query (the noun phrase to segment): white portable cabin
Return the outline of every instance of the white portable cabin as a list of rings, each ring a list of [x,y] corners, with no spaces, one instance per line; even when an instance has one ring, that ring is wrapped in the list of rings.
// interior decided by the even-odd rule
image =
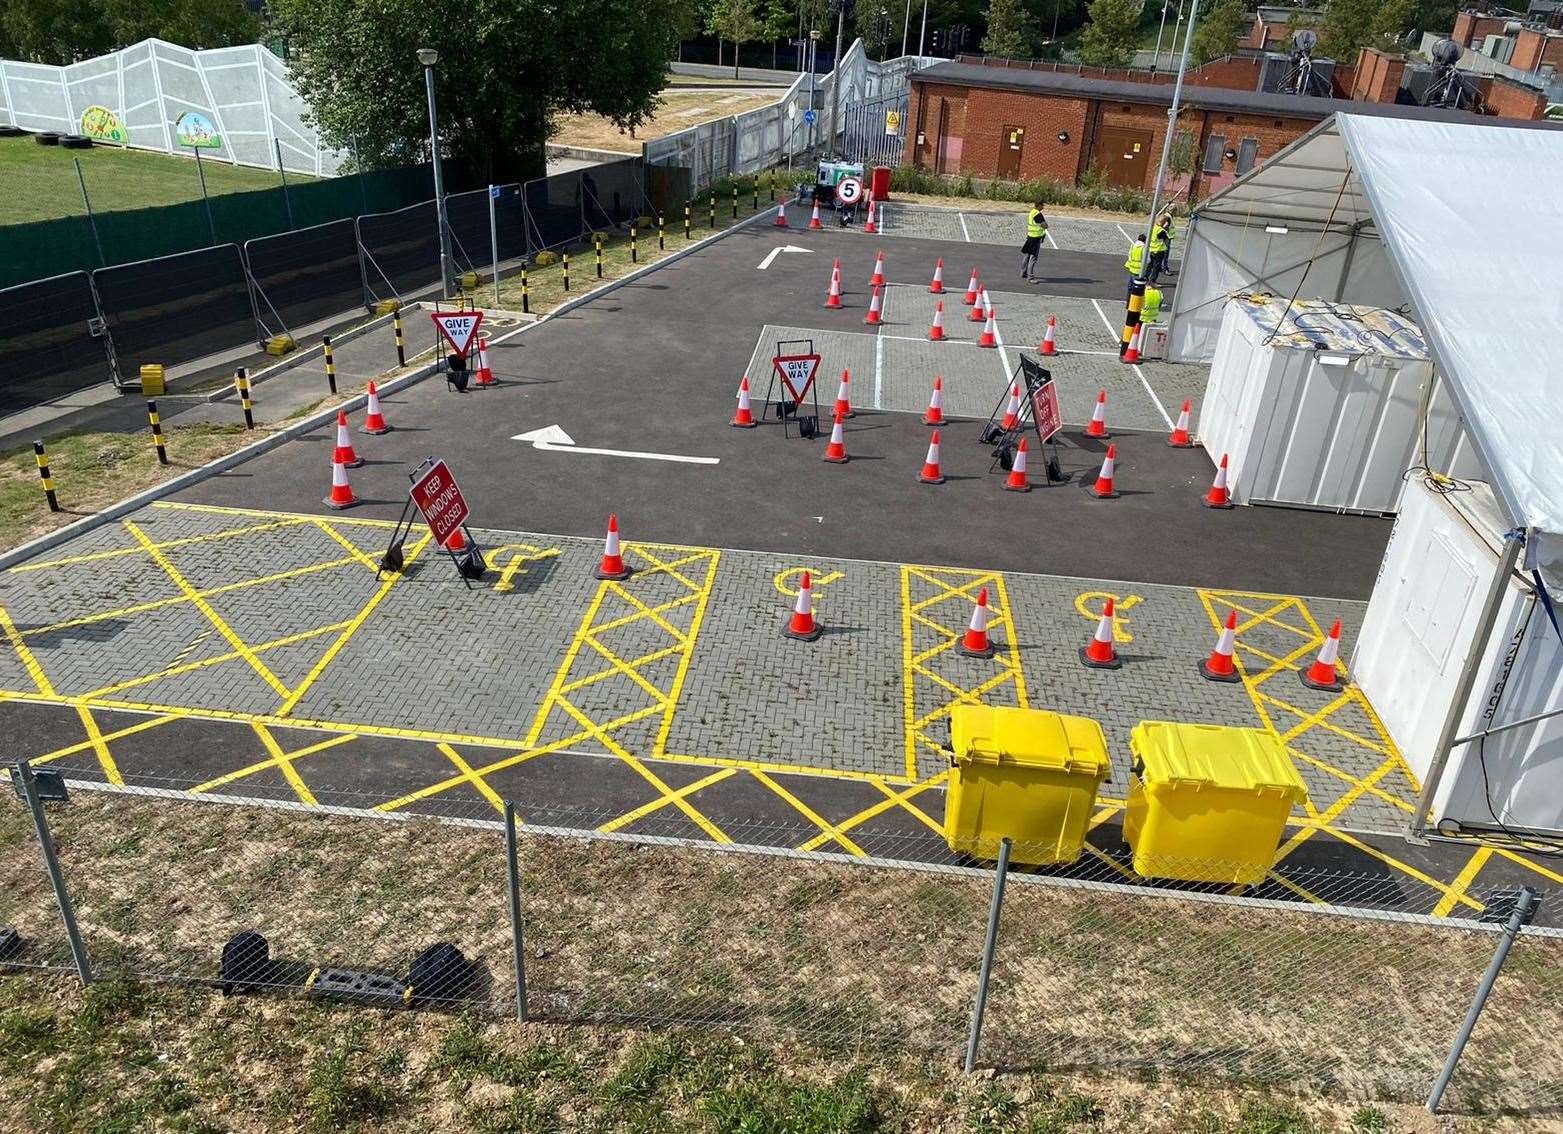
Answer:
[[[1360,642],[1349,664],[1422,785],[1409,833],[1418,837],[1442,821],[1468,827],[1563,835],[1563,757],[1554,728],[1563,715],[1562,642],[1543,597],[1563,603],[1563,375],[1555,348],[1563,332],[1563,289],[1546,237],[1563,229],[1563,123],[1519,122],[1444,110],[1398,107],[1335,115],[1198,207],[1191,222],[1169,329],[1170,357],[1177,361],[1211,360],[1233,296],[1258,291],[1366,307],[1404,309],[1422,330],[1439,384],[1447,390],[1481,474],[1468,476],[1455,464],[1432,471],[1453,476],[1448,493],[1409,483]]]

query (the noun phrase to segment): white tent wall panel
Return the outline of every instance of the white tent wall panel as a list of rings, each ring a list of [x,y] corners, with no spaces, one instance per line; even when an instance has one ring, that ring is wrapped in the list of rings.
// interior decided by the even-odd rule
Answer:
[[[306,122],[307,107],[291,83],[287,65],[257,44],[197,52],[158,40],[148,40],[103,57],[63,67],[0,60],[0,121],[34,131],[78,132],[83,111],[97,104],[112,109],[126,129],[129,147],[191,156],[190,148],[177,146],[172,125],[184,111],[197,111],[211,120],[224,144],[202,156],[261,168],[276,168],[275,139],[281,142],[283,166],[289,171],[328,176],[338,171],[346,155],[322,146],[317,131]]]

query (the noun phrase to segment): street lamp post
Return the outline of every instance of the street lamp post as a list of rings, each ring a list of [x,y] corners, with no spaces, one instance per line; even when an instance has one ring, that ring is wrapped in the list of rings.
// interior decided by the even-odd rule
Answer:
[[[448,294],[453,277],[449,242],[436,105],[433,69],[439,58],[439,52],[432,48],[419,48],[416,53],[418,60],[424,67],[430,129],[431,157],[436,205],[442,283],[441,295]]]
[[[924,53],[927,28],[927,0],[923,0],[918,53],[919,57],[922,57]]]

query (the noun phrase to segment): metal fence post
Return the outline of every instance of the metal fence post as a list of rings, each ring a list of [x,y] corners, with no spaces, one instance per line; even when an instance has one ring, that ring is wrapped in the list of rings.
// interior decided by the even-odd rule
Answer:
[[[496,308],[500,306],[500,291],[499,256],[497,234],[496,205],[499,191],[495,186],[489,185],[489,222],[491,242],[491,255],[493,275],[494,303]]]
[[[84,175],[79,158],[73,158],[74,162],[84,207],[100,262],[100,266],[107,266],[107,261],[105,256],[85,183]]]
[[[293,231],[296,227],[294,220],[283,161],[280,149],[280,140],[274,139],[274,144],[278,171],[280,179],[282,195],[288,222],[289,230]]]
[[[1426,1105],[1428,1111],[1435,1114],[1508,954],[1522,926],[1528,922],[1537,896],[1536,892],[1528,886],[1521,886],[1515,896],[1515,902],[1493,957],[1486,970],[1444,1065],[1432,1089]]]
[[[990,975],[1003,901],[1012,842],[1008,837],[1001,841],[979,975],[979,980],[974,1003],[964,1063],[965,1072],[970,1074],[974,1069],[985,1009]]]
[[[63,877],[33,772],[28,761],[20,760],[13,767],[13,773],[29,808],[45,864],[60,912],[79,978],[84,986],[92,983],[94,978],[85,947],[81,939],[70,896]]]
[[[508,873],[508,890],[510,917],[512,932],[512,947],[517,1016],[519,1021],[524,1023],[528,1020],[520,879],[517,848],[516,821],[514,804],[507,800],[504,807],[505,823],[505,839]]]
[[[209,199],[201,158],[200,147],[196,145],[193,149],[204,208],[208,222],[211,245],[216,246],[218,242],[215,230],[215,225]]]

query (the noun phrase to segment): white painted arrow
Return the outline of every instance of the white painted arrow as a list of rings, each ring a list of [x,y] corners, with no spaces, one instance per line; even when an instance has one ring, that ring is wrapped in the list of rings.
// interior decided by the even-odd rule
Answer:
[[[785,245],[780,247],[773,249],[757,267],[757,270],[766,270],[782,252],[804,253],[811,253],[813,249],[789,245]]]
[[[515,436],[511,439],[530,443],[536,449],[544,451],[556,451],[665,461],[677,463],[712,465],[719,463],[719,458],[597,448],[577,446],[572,438],[558,425],[551,425]]]

